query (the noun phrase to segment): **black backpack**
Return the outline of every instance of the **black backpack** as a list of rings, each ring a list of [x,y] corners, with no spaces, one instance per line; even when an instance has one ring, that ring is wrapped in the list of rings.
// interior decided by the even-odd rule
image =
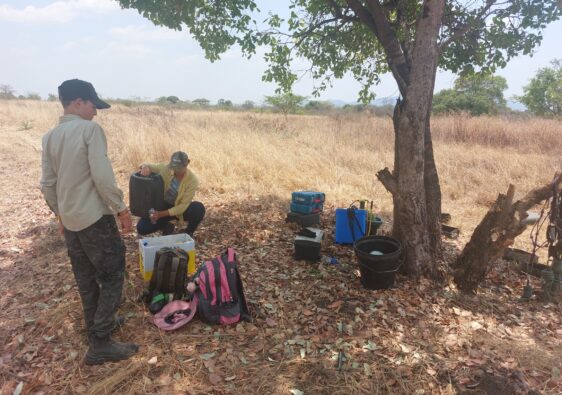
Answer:
[[[186,290],[188,259],[187,252],[179,248],[164,247],[156,252],[153,270],[149,285],[148,296],[151,298],[159,294],[173,294],[173,299],[178,300],[184,297]]]

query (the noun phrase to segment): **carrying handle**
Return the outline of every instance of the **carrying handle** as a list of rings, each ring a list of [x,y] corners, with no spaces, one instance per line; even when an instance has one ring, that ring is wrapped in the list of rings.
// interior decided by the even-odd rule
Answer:
[[[233,248],[229,247],[227,250],[227,254],[228,260],[229,263],[234,262],[236,254]]]

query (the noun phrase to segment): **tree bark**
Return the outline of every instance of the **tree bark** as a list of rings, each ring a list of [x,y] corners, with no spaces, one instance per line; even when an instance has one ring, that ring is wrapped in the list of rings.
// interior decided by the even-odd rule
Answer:
[[[495,202],[475,230],[469,242],[459,256],[454,266],[454,280],[460,290],[467,293],[475,293],[478,286],[484,278],[490,267],[491,262],[503,255],[504,249],[513,243],[514,239],[527,228],[523,221],[527,216],[527,210],[539,203],[551,197],[553,192],[553,183],[531,190],[523,199],[513,203],[514,186],[510,185],[506,194],[500,194]],[[562,187],[562,173],[556,175],[554,181],[556,190],[560,191]]]
[[[439,178],[434,157],[431,133],[430,124],[430,111],[427,115],[424,133],[424,183],[426,195],[427,213],[427,231],[429,236],[430,252],[434,260],[442,258],[441,225],[441,192]],[[435,280],[439,276],[437,270],[433,276]],[[432,86],[435,81],[435,74]],[[432,104],[429,105],[431,110]]]
[[[393,119],[395,132],[395,161],[393,173],[386,169],[382,170],[376,175],[393,197],[394,209],[393,236],[402,242],[404,254],[404,268],[406,273],[415,278],[423,274],[435,278],[435,256],[440,249],[440,227],[436,226],[440,213],[440,195],[439,182],[435,166],[429,126],[433,91],[438,59],[437,37],[444,9],[444,0],[425,1],[423,5],[423,10],[418,21],[416,40],[412,54],[412,61],[408,78],[408,83],[403,100],[398,102],[395,108]],[[403,77],[395,75],[396,79]]]

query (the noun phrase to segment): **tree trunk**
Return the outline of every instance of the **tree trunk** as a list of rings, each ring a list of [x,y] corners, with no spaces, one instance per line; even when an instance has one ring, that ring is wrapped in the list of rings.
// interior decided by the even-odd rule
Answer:
[[[491,262],[503,255],[504,249],[513,243],[514,239],[526,229],[526,225],[523,221],[527,216],[527,210],[539,203],[551,197],[553,192],[553,183],[531,190],[523,199],[513,203],[514,188],[511,184],[506,195],[500,194],[493,205],[475,230],[469,242],[465,247],[454,265],[454,281],[462,292],[472,293],[476,292],[478,286],[488,272]],[[562,187],[562,174],[558,174],[555,179],[555,187],[558,192]]]
[[[437,259],[442,258],[441,225],[441,192],[439,179],[434,157],[430,127],[430,117],[428,113],[425,127],[424,168],[424,183],[426,196],[427,212],[427,228],[432,258]]]
[[[440,188],[434,161],[429,125],[438,54],[437,38],[444,7],[444,0],[424,1],[424,10],[418,22],[416,40],[412,54],[412,59],[408,78],[401,78],[408,82],[403,101],[399,101],[396,105],[393,117],[395,133],[395,157],[394,170],[392,174],[387,168],[380,171],[376,175],[393,197],[394,212],[393,236],[402,242],[404,253],[404,271],[415,279],[423,274],[435,277],[434,259],[440,250],[440,228],[438,224],[440,213]]]

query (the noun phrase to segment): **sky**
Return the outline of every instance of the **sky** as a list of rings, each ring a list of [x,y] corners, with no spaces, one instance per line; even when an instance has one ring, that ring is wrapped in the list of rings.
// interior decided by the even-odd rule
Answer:
[[[205,98],[215,104],[220,98],[241,104],[248,99],[260,104],[266,95],[274,95],[275,85],[260,80],[267,65],[259,55],[248,61],[235,49],[228,50],[219,61],[212,63],[205,59],[203,51],[187,32],[178,32],[162,27],[156,27],[133,10],[122,10],[115,0],[0,0],[0,84],[10,85],[18,94],[38,93],[45,99],[49,93],[56,93],[58,84],[67,79],[78,78],[92,82],[102,97],[109,98],[152,100],[162,96],[177,96],[184,101]],[[506,77],[509,88],[504,94],[506,98],[523,93],[523,88],[541,67],[546,67],[555,58],[562,58],[562,21],[558,20],[545,30],[543,42],[534,52],[534,56],[520,56],[511,60],[507,67],[496,74]],[[350,77],[344,77],[321,95],[320,100],[339,100],[352,103],[357,101],[360,86]],[[384,75],[380,85],[373,88],[378,100],[398,96],[396,84],[390,75]],[[436,91],[452,87],[456,76],[447,72],[440,72],[437,77]],[[293,89],[296,94],[311,97],[313,82],[307,78],[302,78]],[[265,5],[272,0],[260,0]]]

